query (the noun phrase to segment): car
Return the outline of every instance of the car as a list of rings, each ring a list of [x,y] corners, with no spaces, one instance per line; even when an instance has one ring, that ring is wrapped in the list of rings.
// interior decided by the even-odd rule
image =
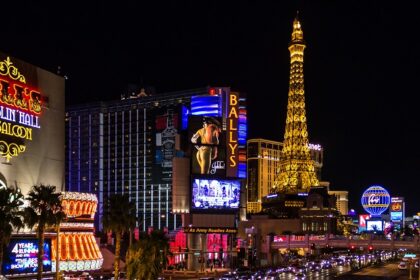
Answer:
[[[315,263],[313,264],[309,267],[309,270],[313,272],[318,271],[320,271],[321,270],[321,266],[318,264]]]
[[[306,279],[306,274],[302,272],[298,272],[300,273],[295,274],[295,278],[293,279],[298,280],[302,280]]]
[[[293,266],[289,266],[291,265],[284,267],[283,272],[288,273],[294,272],[293,271]]]
[[[407,263],[403,261],[398,264],[398,268],[401,270],[407,270]]]
[[[232,274],[228,273],[223,275],[218,279],[221,280],[234,280],[237,278]]]
[[[323,263],[321,268],[324,269],[331,269],[332,267],[331,263],[327,261]]]
[[[304,266],[297,266],[293,267],[293,273],[296,274],[301,273],[305,273],[307,268]]]
[[[275,271],[271,271],[267,273],[263,279],[266,280],[276,280],[280,279],[279,274]]]
[[[340,258],[336,260],[336,262],[337,266],[341,266],[345,265],[345,261],[342,259]]]

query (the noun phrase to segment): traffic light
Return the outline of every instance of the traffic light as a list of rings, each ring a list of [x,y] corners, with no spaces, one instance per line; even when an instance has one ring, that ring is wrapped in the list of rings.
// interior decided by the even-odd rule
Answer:
[[[372,252],[373,250],[373,246],[371,244],[368,248],[369,252]]]

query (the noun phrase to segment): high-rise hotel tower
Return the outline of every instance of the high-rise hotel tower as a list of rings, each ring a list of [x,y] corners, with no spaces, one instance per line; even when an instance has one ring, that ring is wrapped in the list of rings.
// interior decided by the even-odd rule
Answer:
[[[191,158],[190,132],[192,125],[190,119],[198,120],[201,128],[203,116],[219,118],[223,126],[222,130],[226,135],[228,99],[231,94],[230,87],[198,89],[167,93],[151,94],[147,92],[136,90],[135,94],[118,100],[70,106],[66,114],[66,191],[98,194],[98,214],[94,224],[100,230],[104,203],[111,194],[127,194],[136,206],[136,217],[138,229],[145,230],[149,228],[174,230],[181,226],[181,215],[190,210],[174,211],[172,203],[172,186],[174,174],[173,169],[173,158]],[[246,117],[245,98],[238,97],[238,126],[234,131],[238,139],[234,156],[238,161],[238,172],[233,176],[245,179],[246,174]],[[219,152],[221,162],[218,170],[227,166],[226,162],[228,149],[223,146]]]

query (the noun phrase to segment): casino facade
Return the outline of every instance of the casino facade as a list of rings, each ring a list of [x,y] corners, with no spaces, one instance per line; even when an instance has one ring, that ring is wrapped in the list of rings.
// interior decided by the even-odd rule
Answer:
[[[65,171],[65,78],[0,52],[0,188],[18,187],[25,197],[33,186],[39,184],[56,186],[57,192],[62,192],[61,199],[66,218],[60,225],[59,242],[57,247],[57,232],[46,232],[44,245],[43,270],[44,276],[51,275],[55,272],[58,257],[60,271],[88,271],[97,270],[102,267],[103,258],[94,235],[95,229],[93,223],[97,207],[97,196],[92,194],[69,192],[64,193]],[[10,241],[3,254],[2,273],[8,277],[20,279],[27,279],[36,275],[37,265],[38,240],[35,233],[27,229],[13,233]]]
[[[167,230],[169,232],[179,230],[182,224],[182,215],[190,210],[181,205],[175,205],[179,200],[174,200],[174,182],[176,175],[174,161],[179,160],[192,159],[187,171],[197,175],[204,169],[211,175],[193,179],[225,178],[246,178],[246,114],[245,97],[227,87],[207,87],[197,89],[163,93],[155,93],[138,87],[120,100],[75,105],[68,108],[66,114],[66,181],[67,191],[74,192],[95,193],[98,198],[98,214],[95,220],[95,227],[100,230],[103,204],[111,194],[127,194],[136,206],[137,230],[145,231],[150,228]],[[209,128],[217,124],[221,128],[217,153],[217,159],[210,163],[198,162],[197,152],[201,157],[211,150],[214,154],[216,150],[208,143],[198,151],[201,140],[196,136],[196,144],[190,143],[194,133],[203,128],[203,120],[209,120]],[[186,187],[191,187],[191,177]],[[229,114],[231,106],[235,111]]]
[[[204,88],[157,94],[146,89],[139,88],[118,100],[77,105],[69,107],[66,114],[66,154],[68,155],[66,165],[66,181],[67,191],[74,192],[95,193],[98,198],[98,215],[95,222],[95,227],[101,231],[101,217],[104,203],[111,194],[127,194],[136,206],[136,231],[146,231],[152,229],[162,229],[168,232],[172,255],[171,264],[185,264],[190,270],[204,264],[203,260],[227,261],[232,259],[232,248],[236,248],[234,240],[240,212],[245,210],[246,166],[247,113],[245,94],[233,91],[228,87],[206,87]],[[200,256],[192,253],[200,251]]]
[[[13,186],[17,185],[21,190],[26,195],[32,186],[38,184],[47,184],[56,186],[58,190],[64,189],[64,166],[65,162],[64,145],[64,135],[65,95],[64,78],[55,74],[0,52],[0,187]]]

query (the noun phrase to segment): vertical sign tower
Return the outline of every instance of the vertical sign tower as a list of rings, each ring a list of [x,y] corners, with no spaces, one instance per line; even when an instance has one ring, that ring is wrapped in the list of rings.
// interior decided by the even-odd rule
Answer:
[[[272,192],[291,193],[308,192],[311,186],[319,186],[314,167],[314,163],[310,156],[306,118],[303,73],[304,50],[306,46],[303,37],[303,32],[298,17],[296,17],[293,23],[293,29],[291,41],[288,48],[290,52],[291,60],[287,112],[285,133],[279,168]]]

